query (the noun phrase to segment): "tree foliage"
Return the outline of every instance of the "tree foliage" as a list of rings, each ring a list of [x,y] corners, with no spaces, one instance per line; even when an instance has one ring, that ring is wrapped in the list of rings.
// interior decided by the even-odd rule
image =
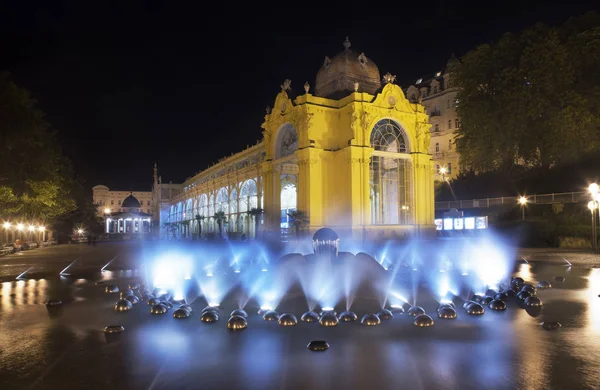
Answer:
[[[54,132],[44,118],[44,114],[36,108],[36,104],[27,91],[17,86],[4,71],[0,76],[0,217],[7,219],[17,218],[29,221],[51,222],[76,210],[77,204],[72,192],[76,186],[69,161],[63,156]]]
[[[600,15],[591,13],[579,18],[569,20],[563,26],[555,27],[538,24],[517,34],[505,34],[496,42],[479,46],[465,55],[453,70],[454,81],[460,89],[457,96],[459,104],[457,110],[461,120],[456,142],[458,151],[465,166],[479,172],[501,169],[509,170],[516,164],[541,167],[576,160],[580,155],[600,150],[600,78],[598,74],[600,67]]]

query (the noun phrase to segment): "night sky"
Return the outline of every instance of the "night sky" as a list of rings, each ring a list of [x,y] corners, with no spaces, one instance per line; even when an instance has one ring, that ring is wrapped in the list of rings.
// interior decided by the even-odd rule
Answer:
[[[497,39],[504,32],[517,31],[539,21],[556,25],[598,7],[594,1],[545,2],[539,5],[533,1],[418,1],[401,8],[402,2],[363,1],[336,4],[324,1],[317,3],[283,1],[267,6],[260,2],[205,2],[119,0],[115,1],[70,0],[14,1],[4,3],[0,12],[1,68],[9,70],[18,84],[31,92],[56,130],[65,152],[72,161],[79,177],[88,188],[100,184],[123,190],[150,190],[153,163],[157,162],[164,182],[181,182],[220,158],[243,149],[261,138],[261,126],[267,105],[271,105],[284,79],[291,78],[293,93],[301,94],[306,80],[312,85],[325,56],[333,56],[342,50],[344,37],[349,36],[354,51],[363,52],[378,65],[382,75],[388,72],[397,75],[399,85],[405,87],[418,78],[440,70],[453,52],[459,57],[476,45]]]

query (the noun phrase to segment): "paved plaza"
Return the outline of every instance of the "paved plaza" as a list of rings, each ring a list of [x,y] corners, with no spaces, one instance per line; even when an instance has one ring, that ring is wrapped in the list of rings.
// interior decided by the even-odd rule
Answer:
[[[441,320],[435,314],[438,303],[427,291],[427,281],[418,284],[417,301],[436,322],[429,328],[414,327],[411,315],[399,314],[375,327],[362,326],[359,321],[328,328],[315,323],[300,322],[292,328],[261,320],[256,302],[247,302],[248,328],[238,332],[228,330],[226,324],[229,312],[238,308],[235,299],[227,296],[220,306],[220,321],[209,325],[200,321],[200,311],[208,303],[200,296],[191,304],[194,310],[190,318],[180,320],[173,318],[172,311],[162,316],[151,315],[145,302],[139,302],[130,312],[118,313],[112,309],[119,295],[105,294],[105,286],[116,283],[122,290],[135,281],[144,281],[144,265],[157,244],[150,242],[123,242],[88,245],[61,245],[0,257],[0,389],[331,389],[335,388],[356,389],[403,388],[410,389],[563,389],[596,388],[600,380],[600,297],[600,273],[598,256],[583,252],[552,250],[521,250],[515,261],[513,275],[534,283],[544,279],[552,282],[552,288],[537,291],[544,308],[538,312],[521,309],[514,300],[508,302],[508,310],[501,312],[487,310],[483,316],[468,316],[457,302],[457,320]],[[306,301],[298,295],[288,294],[277,307],[278,313],[291,312],[299,318],[306,309]],[[379,309],[376,302],[358,297],[352,308],[359,316]],[[126,329],[118,339],[108,339],[103,332],[104,326],[122,324]],[[326,340],[331,347],[325,352],[312,352],[305,347],[312,340]],[[61,311],[52,312],[43,304],[49,299],[62,299]],[[559,321],[563,327],[553,331],[544,330],[540,325],[543,321]],[[563,282],[555,281],[555,277],[565,277]]]

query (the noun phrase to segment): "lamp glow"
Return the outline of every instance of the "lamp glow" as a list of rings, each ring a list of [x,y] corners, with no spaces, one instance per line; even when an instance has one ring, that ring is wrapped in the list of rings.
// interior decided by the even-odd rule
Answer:
[[[593,183],[589,185],[588,189],[591,194],[595,196],[595,195],[599,193],[600,189],[599,185],[597,183]]]
[[[109,208],[105,208],[104,211],[105,214],[107,214],[111,213],[111,209]]]
[[[447,172],[447,168],[445,167],[441,167],[439,171],[440,171],[441,174],[446,174]]]
[[[35,226],[33,225],[31,225],[28,227],[29,231],[34,231],[35,230]]]
[[[592,201],[588,202],[588,208],[592,211],[594,211],[596,208],[596,203],[595,201]]]
[[[522,196],[519,198],[519,202],[522,206],[523,205],[527,204],[528,201],[526,197]]]
[[[3,226],[5,230],[6,229],[10,229],[11,227],[11,226],[10,222],[4,222]]]
[[[39,226],[38,229],[38,231],[42,232],[45,231],[45,226]]]
[[[83,234],[84,230],[80,228],[77,230],[78,234]]]
[[[19,230],[23,230],[24,229],[24,225],[22,223],[18,223],[17,225],[17,229]]]

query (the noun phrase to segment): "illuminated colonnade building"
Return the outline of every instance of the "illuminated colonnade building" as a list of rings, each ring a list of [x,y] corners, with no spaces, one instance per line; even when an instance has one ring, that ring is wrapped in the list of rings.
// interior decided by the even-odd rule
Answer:
[[[203,235],[216,233],[220,221],[225,234],[252,237],[256,236],[255,225],[267,233],[279,234],[282,229],[291,227],[290,215],[299,210],[306,216],[308,229],[312,232],[322,227],[331,227],[341,234],[350,234],[357,239],[404,237],[435,232],[434,217],[434,164],[429,153],[430,135],[428,117],[422,105],[409,102],[393,76],[388,73],[381,78],[377,66],[363,54],[350,50],[350,42],[346,39],[343,51],[331,59],[327,56],[317,75],[313,94],[307,81],[302,95],[291,97],[291,81],[285,80],[272,108],[268,108],[263,125],[263,138],[259,143],[227,158],[185,181],[181,191],[164,202],[159,213],[163,237],[173,236],[196,237],[201,229]],[[160,195],[160,185],[155,175],[155,194]],[[265,214],[251,213],[251,209],[263,209]],[[160,205],[162,199],[154,197],[153,204]]]

